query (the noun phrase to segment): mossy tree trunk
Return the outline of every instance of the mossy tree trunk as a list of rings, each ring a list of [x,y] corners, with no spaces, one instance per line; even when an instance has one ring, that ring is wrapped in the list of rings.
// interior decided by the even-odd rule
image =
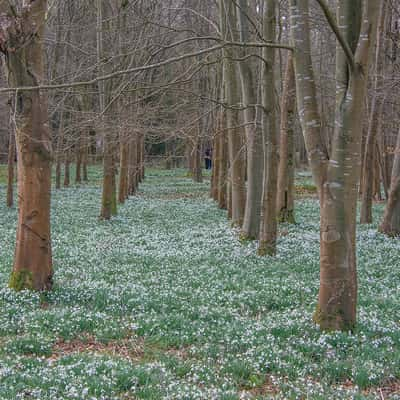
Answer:
[[[113,133],[111,129],[112,124],[106,125],[109,121],[104,114],[110,112],[106,110],[106,102],[109,96],[106,96],[106,87],[104,81],[98,81],[99,97],[99,110],[101,115],[99,120],[101,135],[103,139],[103,173],[102,196],[100,219],[109,220],[112,216],[117,214],[116,181],[115,173],[116,173],[114,153]],[[103,9],[104,5],[103,0],[97,0],[97,54],[99,70],[100,75],[104,73],[104,44],[103,31],[104,33]]]
[[[18,213],[17,234],[13,269],[9,284],[15,290],[32,289],[40,291],[51,289],[53,272],[50,236],[50,205],[52,153],[48,123],[47,101],[44,94],[38,90],[17,92],[15,108],[16,136],[18,159]],[[44,65],[43,37],[47,7],[46,0],[37,0],[22,8],[21,15],[15,15],[8,2],[0,2],[0,13],[2,17],[0,24],[0,49],[5,55],[10,87],[28,86],[33,87],[41,85],[45,76]]]
[[[371,0],[350,2],[343,0],[337,2],[337,25],[325,2],[319,1],[332,27],[336,29],[336,35],[341,41],[341,46],[337,45],[336,70],[336,104],[335,127],[330,158],[328,158],[326,144],[322,141],[321,122],[318,109],[314,75],[311,58],[309,12],[309,0],[291,0],[291,36],[295,48],[294,57],[298,108],[313,176],[319,191],[321,209],[320,250],[320,285],[318,306],[314,316],[315,320],[323,330],[346,330],[353,329],[356,323],[357,287],[356,254],[355,234],[356,230],[356,211],[361,160],[361,148],[362,126],[369,62],[370,49],[375,43],[378,9],[378,2]]]

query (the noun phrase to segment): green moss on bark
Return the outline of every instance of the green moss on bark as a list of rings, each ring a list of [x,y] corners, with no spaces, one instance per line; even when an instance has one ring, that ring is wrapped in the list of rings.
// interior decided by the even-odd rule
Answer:
[[[332,313],[326,313],[322,311],[319,305],[317,305],[316,309],[313,316],[313,321],[324,331],[330,332],[333,331],[353,332],[355,329],[355,323],[352,321],[347,321],[344,319],[344,315],[343,311],[339,309]]]
[[[249,242],[257,240],[257,238],[253,236],[247,234],[243,232],[241,232],[239,236],[239,239],[240,243],[245,244],[249,243]]]
[[[285,208],[281,210],[278,217],[278,222],[281,223],[285,223],[296,224],[294,210],[285,209]]]
[[[24,269],[20,269],[22,270],[14,271],[12,273],[9,282],[9,287],[14,290],[19,291],[26,289],[30,290],[34,290],[33,283],[33,279],[32,272],[28,270]]]
[[[261,240],[257,252],[259,256],[275,256],[276,254],[276,246],[274,246],[274,244],[262,241]]]
[[[111,207],[111,215],[116,216],[117,214],[117,202],[116,195],[114,195],[112,196]]]

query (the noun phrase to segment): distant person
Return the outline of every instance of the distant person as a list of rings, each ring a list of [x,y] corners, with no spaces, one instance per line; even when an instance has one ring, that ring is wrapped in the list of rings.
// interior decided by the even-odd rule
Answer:
[[[205,152],[205,166],[206,170],[210,170],[212,167],[212,150],[209,148],[207,148]]]

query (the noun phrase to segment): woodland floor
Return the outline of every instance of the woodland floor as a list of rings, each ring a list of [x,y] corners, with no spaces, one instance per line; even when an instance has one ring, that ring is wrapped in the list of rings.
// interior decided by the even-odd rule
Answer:
[[[376,225],[360,227],[358,235],[359,251],[359,323],[356,333],[322,334],[310,319],[316,304],[318,285],[318,205],[315,199],[305,195],[297,203],[297,225],[280,227],[279,252],[277,258],[257,257],[255,243],[240,243],[230,228],[224,213],[207,196],[208,182],[194,185],[181,169],[174,172],[150,170],[138,196],[131,198],[119,211],[119,216],[109,222],[98,221],[100,190],[98,182],[100,170],[92,169],[90,184],[54,191],[52,220],[55,275],[55,289],[46,295],[27,292],[15,293],[6,288],[13,256],[16,210],[4,207],[5,188],[2,182],[0,192],[0,399],[126,399],[312,399],[400,399],[400,241],[377,234]],[[313,192],[307,177],[297,181],[299,192]],[[382,212],[382,204],[375,207],[375,220]]]

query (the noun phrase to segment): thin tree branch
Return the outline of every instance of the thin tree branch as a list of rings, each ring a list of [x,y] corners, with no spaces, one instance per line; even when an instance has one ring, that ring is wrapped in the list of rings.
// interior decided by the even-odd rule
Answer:
[[[206,54],[220,50],[228,46],[251,47],[269,47],[286,49],[292,51],[293,47],[287,45],[271,43],[253,43],[231,42],[223,42],[223,44],[211,47],[195,52],[185,54],[165,60],[161,62],[128,69],[124,70],[116,71],[112,73],[96,77],[96,78],[86,81],[68,83],[52,85],[29,86],[14,88],[0,88],[0,93],[42,90],[51,90],[87,86],[91,86],[99,83],[99,82],[130,74],[137,72],[149,70],[161,67],[176,62]]]

